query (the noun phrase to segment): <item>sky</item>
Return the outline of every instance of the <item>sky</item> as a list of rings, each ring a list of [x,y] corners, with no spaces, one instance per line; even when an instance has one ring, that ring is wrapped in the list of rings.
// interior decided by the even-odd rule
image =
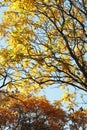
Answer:
[[[38,95],[41,95],[39,96],[44,95],[45,95],[47,99],[51,102],[53,102],[53,101],[58,99],[61,98],[62,94],[63,94],[64,90],[61,90],[57,85],[54,85],[50,86],[46,88],[45,88],[42,90],[41,91]]]
[[[60,89],[62,88],[57,85],[53,85],[51,86],[50,86],[42,90],[41,91],[38,95],[41,96],[45,95],[48,100],[52,103],[56,100],[59,100],[61,98],[65,91],[65,88],[64,90]],[[77,96],[75,101],[78,105],[77,108],[81,107],[86,108],[87,108],[87,93],[83,91],[79,90],[78,91]],[[70,92],[75,91],[75,89],[74,88],[70,86]],[[63,105],[65,108],[65,110],[67,106],[67,102],[66,105],[64,102]],[[82,93],[84,96],[84,98],[82,101],[81,97]],[[85,103],[83,103],[83,100],[84,100]]]

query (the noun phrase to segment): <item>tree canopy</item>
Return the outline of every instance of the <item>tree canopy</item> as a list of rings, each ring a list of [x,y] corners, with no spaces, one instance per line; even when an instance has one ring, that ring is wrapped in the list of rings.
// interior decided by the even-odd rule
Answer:
[[[76,128],[77,130],[81,127],[86,130],[87,118],[87,110],[82,110],[80,109],[75,112],[73,107],[73,103],[75,105],[76,94],[77,95],[76,91],[68,93],[72,86],[76,90],[82,90],[87,92],[87,0],[26,0],[0,0],[0,7],[1,9],[5,8],[5,11],[3,11],[2,19],[0,23],[0,36],[1,40],[4,39],[4,43],[2,43],[6,45],[0,47],[0,85],[1,101],[0,112],[6,114],[1,123],[1,126],[6,125],[13,127],[18,126],[14,129],[21,129],[25,130],[25,124],[28,129],[40,130],[42,126],[42,130],[46,129],[53,130],[59,129],[61,130],[65,128],[67,122],[71,120],[72,124],[69,129]],[[31,97],[36,93],[40,92],[40,90],[51,85],[55,86],[55,84],[64,89],[67,89],[63,96],[59,101],[60,103],[64,101],[69,103],[69,107],[73,112],[66,113],[58,103],[59,107],[57,109],[55,105],[51,105],[46,99],[40,99],[37,97]],[[27,110],[26,105],[22,105],[26,102],[26,99],[29,106]],[[34,126],[37,121],[41,126]],[[46,112],[43,107],[43,103],[46,108]],[[49,124],[49,118],[53,118],[52,119]],[[62,116],[58,115],[58,113],[62,113]],[[38,116],[37,110],[40,114]],[[9,121],[10,117],[12,122]],[[57,123],[62,122],[59,124]],[[49,115],[54,114],[55,115]]]

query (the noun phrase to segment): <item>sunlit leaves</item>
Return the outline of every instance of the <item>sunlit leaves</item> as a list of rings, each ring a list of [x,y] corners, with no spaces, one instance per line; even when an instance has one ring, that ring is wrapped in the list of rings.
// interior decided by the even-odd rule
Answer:
[[[29,83],[33,82],[33,81],[39,84],[39,85],[46,84],[42,86],[46,86],[53,83],[60,83],[61,86],[68,85],[76,86],[77,88],[86,89],[85,85],[86,75],[85,68],[84,66],[86,62],[86,58],[85,60],[87,50],[85,36],[86,38],[86,28],[85,24],[84,24],[86,20],[85,13],[85,7],[83,7],[83,11],[79,8],[83,6],[83,3],[79,3],[75,5],[75,3],[71,1],[50,1],[52,2],[46,1],[29,1],[25,0],[21,1],[17,0],[18,1],[6,1],[4,2],[9,3],[9,5],[3,16],[3,23],[1,24],[2,30],[1,34],[2,33],[6,38],[6,42],[8,46],[7,52],[4,52],[3,56],[3,58],[1,54],[2,63],[7,61],[10,65],[14,65],[14,70],[16,66],[16,71],[21,71],[21,73],[18,79],[26,78],[30,78]],[[5,60],[6,55],[9,57]],[[78,4],[80,4],[80,7],[78,7]],[[13,78],[16,80],[16,77]],[[83,67],[84,69],[81,68]]]

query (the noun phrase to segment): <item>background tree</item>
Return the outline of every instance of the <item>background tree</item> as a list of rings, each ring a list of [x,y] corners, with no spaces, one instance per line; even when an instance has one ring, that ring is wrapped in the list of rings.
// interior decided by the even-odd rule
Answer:
[[[60,102],[58,102],[58,101],[53,104],[50,104],[48,100],[45,99],[45,97],[40,97],[26,96],[22,95],[19,93],[11,94],[10,92],[10,95],[6,97],[5,95],[3,98],[3,103],[1,103],[0,108],[0,118],[2,119],[0,122],[0,126],[2,130],[6,129],[11,130],[41,130],[39,129],[46,130],[63,130],[68,129],[72,130],[73,129],[77,130],[79,129],[86,130],[87,128],[87,109],[82,110],[81,108],[78,110],[74,112],[74,111],[65,112],[62,107]]]
[[[27,97],[22,95],[18,93],[19,94],[15,93],[17,94],[10,95],[10,97],[8,97],[8,100],[5,100],[4,98],[5,108],[3,104],[2,103],[2,108],[0,105],[0,117],[3,119],[0,122],[1,127],[5,129],[6,128],[14,130],[41,130],[39,129],[45,130],[49,130],[58,129],[62,130],[64,127],[67,121],[67,115],[65,111],[63,111],[60,105],[60,102],[57,106],[57,108],[55,105],[51,105],[45,98],[46,97],[34,97],[30,96]],[[3,97],[6,98],[6,97],[7,96]]]

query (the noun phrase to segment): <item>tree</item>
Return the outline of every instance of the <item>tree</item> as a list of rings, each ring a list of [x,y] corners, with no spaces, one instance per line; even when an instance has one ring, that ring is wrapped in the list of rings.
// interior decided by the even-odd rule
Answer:
[[[85,0],[34,0],[15,0],[17,1],[11,0],[2,0],[0,3],[1,7],[6,7],[6,11],[4,11],[3,15],[3,19],[0,25],[0,32],[1,40],[3,37],[6,45],[0,49],[0,83],[1,81],[0,89],[0,93],[5,96],[5,100],[7,101],[7,95],[10,99],[12,98],[21,99],[21,101],[30,94],[32,95],[37,92],[38,92],[45,87],[56,84],[61,87],[66,89],[72,86],[76,89],[87,91],[87,62],[86,58],[87,54],[87,22],[86,24],[87,18],[87,1]],[[61,101],[64,100],[70,102],[70,110],[73,103],[71,98],[75,98],[75,94],[70,94],[66,91]],[[80,127],[77,120],[73,120],[70,116],[69,118],[73,123],[71,127],[78,128]],[[19,98],[15,97],[18,95],[12,96],[16,93],[22,93],[25,97],[23,98],[19,96]],[[82,113],[83,117],[85,112],[84,112],[80,112],[79,118]],[[76,115],[78,112],[72,114]],[[18,107],[20,108],[20,103]],[[6,103],[3,105],[6,106]],[[24,116],[25,114],[23,110]],[[81,121],[81,117],[79,120]],[[26,121],[22,123],[26,123]],[[2,96],[1,99],[2,102]]]
[[[86,59],[87,53],[87,43],[86,39],[87,35],[86,19],[86,12],[87,14],[86,5],[87,4],[86,0],[81,1],[63,0],[56,0],[58,1],[53,0],[49,2],[50,1],[35,0],[37,1],[8,1],[10,0],[2,2],[8,5],[7,11],[4,14],[3,23],[2,21],[1,28],[1,36],[2,34],[6,38],[7,48],[1,50],[2,55],[1,56],[3,60],[1,62],[3,61],[3,65],[15,71],[16,71],[20,72],[19,77],[23,78],[26,77],[25,79],[29,79],[28,82],[35,82],[43,87],[44,86],[46,86],[50,84],[59,84],[62,86],[71,86],[87,91],[87,63]],[[13,79],[12,75],[10,79],[10,80]],[[7,55],[7,58],[4,57]]]
[[[48,100],[45,99],[45,97],[39,97],[29,96],[25,96],[19,93],[11,94],[10,92],[10,95],[6,97],[7,96],[4,96],[2,105],[0,107],[0,118],[2,119],[0,122],[0,126],[2,129],[2,130],[6,129],[11,130],[41,130],[39,129],[46,130],[63,130],[68,129],[72,130],[73,129],[77,130],[81,128],[83,129],[81,130],[86,130],[87,126],[87,109],[82,110],[81,108],[78,110],[74,112],[73,110],[71,113],[71,111],[67,113],[68,112],[64,111],[62,107],[60,102],[58,102],[58,101],[53,104],[50,104]]]
[[[2,129],[4,125],[4,129],[6,128],[14,130],[41,130],[39,129],[45,130],[49,130],[58,129],[62,130],[67,122],[67,115],[65,111],[61,108],[61,104],[59,103],[56,104],[58,105],[51,105],[48,100],[45,99],[45,97],[39,97],[27,96],[27,97],[19,93],[11,94],[10,92],[10,95],[6,97],[6,94],[3,98],[3,102],[1,106],[0,107],[0,117],[2,120],[0,121],[0,125]]]

